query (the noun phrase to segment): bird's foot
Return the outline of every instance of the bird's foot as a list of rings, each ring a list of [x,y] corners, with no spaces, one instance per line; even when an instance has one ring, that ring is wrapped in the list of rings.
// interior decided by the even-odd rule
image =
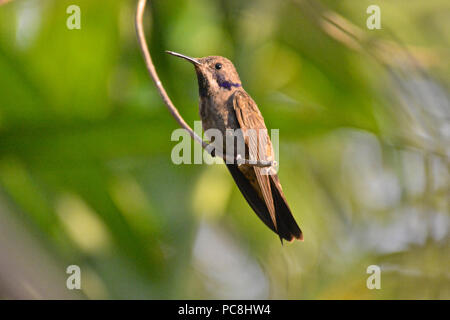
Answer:
[[[245,164],[245,165],[257,167],[270,167],[278,165],[276,161],[258,160],[250,160],[242,158],[242,156],[238,154],[236,157],[236,163],[240,166]]]

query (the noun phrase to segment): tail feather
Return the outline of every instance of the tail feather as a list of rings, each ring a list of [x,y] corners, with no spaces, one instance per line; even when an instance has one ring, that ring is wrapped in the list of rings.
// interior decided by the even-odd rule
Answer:
[[[240,170],[239,170],[237,165],[233,164],[226,164],[237,185],[239,189],[251,207],[257,215],[272,231],[277,232],[271,218],[270,219],[270,214],[263,200],[259,197],[257,193],[253,188],[250,183]]]
[[[233,177],[239,189],[251,207],[262,221],[274,232],[278,234],[280,238],[289,241],[296,239],[303,240],[302,232],[301,231],[294,219],[281,189],[277,176],[271,176],[270,180],[275,210],[277,227],[276,228],[272,220],[268,209],[263,199],[261,199],[256,190],[252,186],[248,180],[235,164],[227,164],[228,169]]]
[[[270,175],[271,187],[277,219],[277,223],[280,236],[284,238],[289,241],[296,239],[303,241],[303,235],[301,230],[295,220],[288,205],[283,193],[277,175]]]

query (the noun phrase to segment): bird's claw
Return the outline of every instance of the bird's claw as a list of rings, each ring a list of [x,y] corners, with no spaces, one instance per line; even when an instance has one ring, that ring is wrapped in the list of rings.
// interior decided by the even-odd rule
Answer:
[[[246,160],[245,162],[245,159],[242,158],[240,154],[239,153],[236,157],[236,162],[238,166],[239,167],[244,164],[245,164]]]

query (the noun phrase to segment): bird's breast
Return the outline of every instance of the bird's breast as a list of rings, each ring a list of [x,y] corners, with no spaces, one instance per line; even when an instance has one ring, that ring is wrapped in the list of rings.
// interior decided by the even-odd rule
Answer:
[[[235,113],[233,106],[232,99],[232,95],[228,95],[227,97],[220,96],[212,97],[201,97],[200,100],[199,110],[203,128],[205,131],[209,129],[219,129],[224,135],[227,129],[235,129],[239,128],[239,126]]]

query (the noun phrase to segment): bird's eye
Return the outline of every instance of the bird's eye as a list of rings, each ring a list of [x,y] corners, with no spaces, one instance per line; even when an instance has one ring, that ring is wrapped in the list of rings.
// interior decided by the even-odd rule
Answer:
[[[222,68],[222,64],[220,63],[216,63],[215,65],[215,69],[219,70],[220,69]]]

